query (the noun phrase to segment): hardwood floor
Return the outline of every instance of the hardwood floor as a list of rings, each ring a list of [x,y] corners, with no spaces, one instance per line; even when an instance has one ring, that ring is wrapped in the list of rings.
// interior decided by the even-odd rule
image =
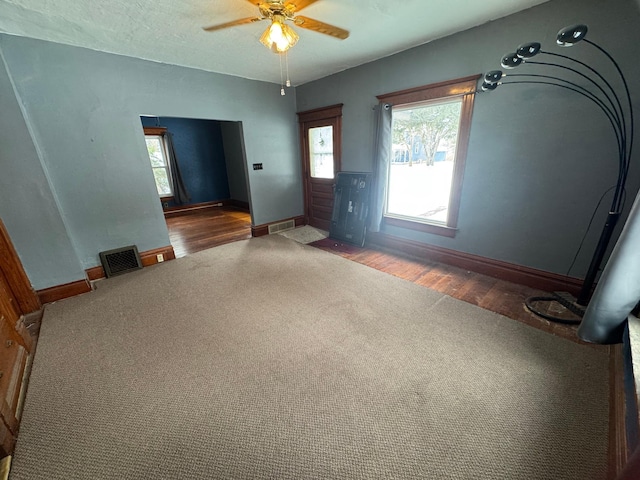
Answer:
[[[249,213],[235,207],[211,207],[179,213],[174,213],[166,217],[166,221],[172,246],[177,258],[199,251],[235,241],[251,238],[251,219]]]
[[[385,272],[497,313],[547,332],[578,343],[584,343],[576,337],[577,326],[551,322],[535,315],[528,310],[523,302],[530,296],[548,296],[550,292],[545,292],[528,287],[425,259],[412,258],[398,253],[351,246],[331,239],[326,239],[310,245],[339,255],[343,257]],[[572,319],[578,318],[556,303],[546,304],[535,305],[541,312]]]
[[[549,293],[425,259],[411,258],[397,253],[369,248],[358,248],[331,239],[327,239],[310,245],[440,292],[445,294],[506,316],[544,331],[579,343],[576,333],[576,326],[550,322],[531,313],[524,305],[525,299],[532,296],[543,296]],[[215,207],[179,214],[174,214],[166,219],[172,244],[177,257],[182,256],[219,245],[251,237],[250,218],[248,213],[233,207]],[[567,314],[558,305],[550,304],[540,310],[560,316]]]

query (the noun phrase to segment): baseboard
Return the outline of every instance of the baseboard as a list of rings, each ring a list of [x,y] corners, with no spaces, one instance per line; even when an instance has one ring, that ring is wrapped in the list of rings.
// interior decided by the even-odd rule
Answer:
[[[42,305],[85,293],[91,292],[91,285],[87,279],[83,279],[65,284],[51,287],[36,291],[37,295]]]
[[[170,244],[169,246],[161,247],[156,249],[145,251],[140,253],[141,261],[144,267],[150,266],[159,263],[157,256],[161,254],[163,255],[163,261],[173,260],[176,258],[175,253],[173,248]]]
[[[294,220],[296,227],[306,225],[304,216],[296,216],[298,217],[293,217],[280,220],[266,224],[251,227],[252,237],[257,237],[264,236],[269,234],[268,228],[270,224],[271,225],[284,222],[290,220]]]
[[[503,280],[527,286],[548,292],[559,291],[567,291],[577,296],[582,286],[582,280],[515,264],[439,247],[376,232],[367,234],[367,244],[398,251],[417,258],[435,261],[489,276]]]
[[[232,206],[246,211],[249,212],[250,210],[249,203],[244,201],[234,199],[230,199],[229,201],[228,199],[228,206]]]
[[[159,263],[157,257],[158,255],[162,254],[165,261],[176,259],[172,245],[167,246],[151,250],[140,252],[141,261],[144,267],[145,267]],[[105,272],[102,266],[96,266],[85,270],[88,280],[91,281],[97,280],[106,277]]]
[[[222,199],[213,201],[197,203],[188,205],[182,205],[171,207],[163,208],[164,216],[168,217],[185,213],[192,211],[213,208],[218,208],[222,206],[231,206],[249,211],[249,203],[233,199]]]

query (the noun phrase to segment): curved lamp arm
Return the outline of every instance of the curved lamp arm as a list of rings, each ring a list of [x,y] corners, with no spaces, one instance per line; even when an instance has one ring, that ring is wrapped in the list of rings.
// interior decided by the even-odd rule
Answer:
[[[589,99],[603,111],[613,127],[618,147],[618,176],[612,205],[585,278],[577,303],[581,305],[587,304],[601,264],[623,206],[625,195],[625,186],[628,174],[633,144],[634,126],[633,106],[626,80],[618,64],[608,52],[595,43],[585,38],[588,30],[587,26],[579,24],[561,29],[557,36],[557,44],[564,47],[569,47],[581,41],[591,45],[600,51],[613,63],[625,89],[629,119],[628,123],[623,105],[610,82],[594,68],[583,62],[568,56],[542,50],[540,43],[536,42],[521,45],[515,53],[504,56],[501,63],[504,68],[514,68],[526,63],[560,68],[587,80],[597,89],[596,93],[571,81],[550,75],[525,74],[513,76],[527,76],[544,80],[521,80],[509,82],[501,82],[502,72],[498,71],[489,72],[485,77],[481,90],[488,91],[496,89],[498,85],[519,84],[535,84],[550,85],[573,91]],[[540,54],[545,54],[576,63],[594,74],[611,91],[610,95],[596,80],[574,68],[557,63],[530,61],[526,60]],[[603,94],[605,101],[598,93]]]
[[[532,84],[549,85],[566,89],[573,91],[587,98],[596,104],[604,112],[612,126],[616,137],[619,149],[619,161],[618,178],[610,212],[620,213],[616,208],[623,193],[624,187],[621,183],[621,178],[625,171],[624,152],[621,148],[620,135],[613,118],[607,106],[599,99],[582,87],[571,82],[551,76],[539,75],[516,74],[511,76],[529,76],[547,78],[562,81],[570,85],[565,85],[552,82],[531,80],[531,81],[526,80],[507,82],[498,82],[497,85]]]
[[[626,131],[626,126],[624,118],[615,107],[615,106],[620,104],[618,97],[614,92],[614,97],[616,101],[616,105],[614,102],[609,95],[594,79],[575,69],[567,66],[555,63],[549,62],[526,61],[525,64],[550,66],[569,71],[578,75],[585,79],[595,86],[605,97],[608,101],[615,113],[615,117],[619,127],[622,131]],[[570,58],[566,56],[561,57]]]
[[[570,81],[560,78],[548,75],[532,74],[510,74],[505,77],[526,77],[543,78],[562,82],[566,85],[551,82],[535,81],[525,81],[499,82],[498,85],[521,84],[538,84],[551,85],[571,90],[589,99],[599,107],[607,117],[613,129],[617,142],[619,154],[623,156],[623,150],[620,126],[614,113],[609,106],[596,96],[583,87]]]
[[[624,86],[630,114],[630,135],[628,151],[627,166],[626,172],[627,174],[630,162],[633,145],[634,121],[633,106],[627,82],[625,77],[618,64],[608,52],[596,43],[584,38],[585,43],[589,44],[601,51],[612,63],[616,69]]]

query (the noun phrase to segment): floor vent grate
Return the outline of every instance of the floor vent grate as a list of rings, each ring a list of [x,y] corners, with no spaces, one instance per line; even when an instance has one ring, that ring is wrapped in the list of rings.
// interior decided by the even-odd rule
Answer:
[[[133,245],[98,253],[107,278],[112,276],[126,273],[135,270],[141,269],[142,265],[137,246]]]
[[[295,228],[295,221],[293,220],[288,220],[286,221],[270,225],[269,224],[268,229],[269,234],[279,233],[280,232],[293,229]]]

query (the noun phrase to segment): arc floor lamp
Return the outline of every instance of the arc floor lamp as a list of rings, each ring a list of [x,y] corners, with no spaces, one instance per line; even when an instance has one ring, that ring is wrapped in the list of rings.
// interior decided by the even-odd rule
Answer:
[[[588,99],[605,115],[609,122],[616,139],[617,147],[617,167],[618,173],[610,208],[578,297],[575,303],[568,300],[566,295],[557,292],[554,297],[544,298],[536,297],[535,300],[558,300],[581,317],[584,310],[579,307],[588,304],[598,273],[602,265],[603,259],[624,206],[625,190],[633,144],[634,120],[632,103],[627,82],[620,67],[613,57],[602,47],[586,38],[588,27],[582,23],[561,29],[557,35],[557,45],[564,47],[571,47],[580,42],[594,48],[608,59],[616,78],[613,82],[587,63],[566,55],[543,50],[540,43],[533,42],[520,45],[514,53],[507,54],[502,58],[501,65],[504,69],[511,70],[521,66],[534,65],[549,67],[557,71],[558,75],[541,74],[524,72],[506,74],[500,70],[494,70],[485,74],[481,88],[484,91],[491,91],[502,85],[529,84],[551,86],[568,90]],[[527,306],[535,313],[550,320],[566,323],[578,323],[538,312],[528,301]],[[624,93],[619,95],[611,84],[613,83],[623,86]],[[542,61],[547,57],[550,61]]]

